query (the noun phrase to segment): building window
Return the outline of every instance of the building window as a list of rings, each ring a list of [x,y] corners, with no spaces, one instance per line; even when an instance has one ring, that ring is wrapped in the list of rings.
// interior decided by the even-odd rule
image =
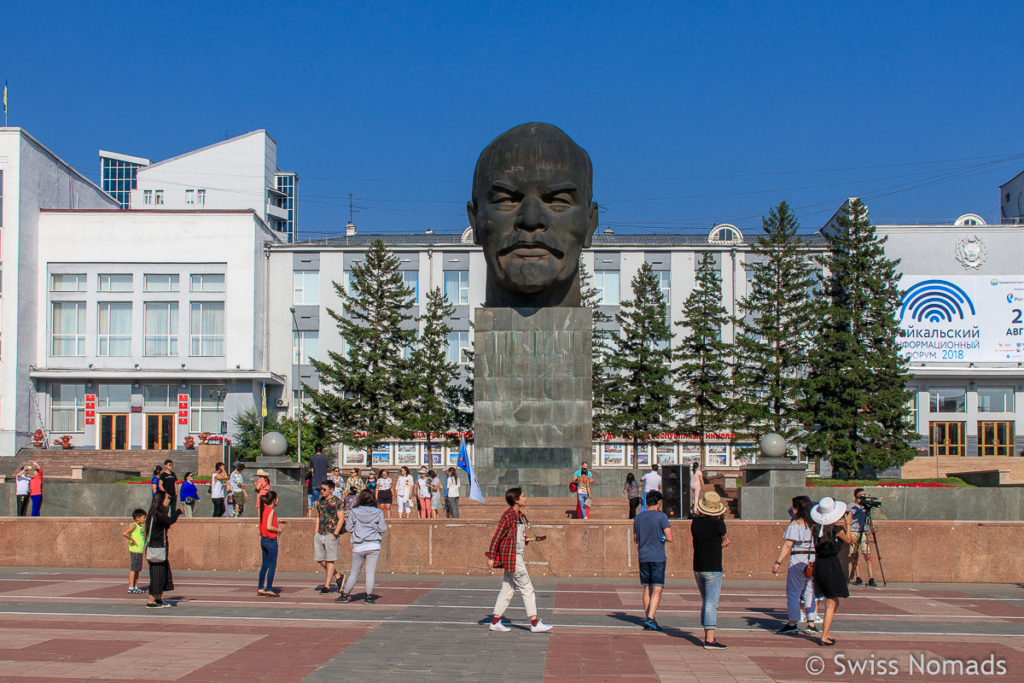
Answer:
[[[191,408],[190,427],[191,432],[203,432],[220,433],[221,422],[224,414],[223,406],[223,400],[219,401],[213,396],[214,390],[222,390],[224,386],[212,385],[192,385],[190,392],[190,404]]]
[[[312,330],[293,330],[293,355],[292,362],[297,365],[309,364],[311,359],[318,360],[318,331]]]
[[[597,291],[597,301],[599,305],[619,305],[619,271],[595,271],[594,278],[594,286]]]
[[[159,384],[143,386],[144,398],[144,403],[147,408],[177,408],[177,385]]]
[[[131,314],[132,304],[128,302],[99,302],[98,307],[98,339],[97,356],[131,356]]]
[[[131,401],[131,386],[128,384],[97,384],[96,390],[97,402],[97,408],[105,407],[116,408],[129,408]]]
[[[469,335],[469,331],[453,331],[448,334],[447,341],[447,360],[449,363],[464,364],[469,362],[466,352],[470,350]]]
[[[913,391],[912,397],[907,404],[908,418],[912,429],[916,431],[918,428],[918,394],[916,388]]]
[[[51,282],[50,291],[57,292],[82,292],[86,291],[86,274],[51,274]]]
[[[978,421],[978,456],[1009,456],[1013,454],[1015,437],[1014,421]]]
[[[319,272],[315,271],[294,271],[294,290],[293,303],[297,305],[317,305],[319,302]]]
[[[225,274],[192,274],[190,277],[190,291],[195,292],[225,292]]]
[[[103,292],[131,292],[133,288],[133,275],[129,273],[127,274],[100,274],[98,277],[98,291]]]
[[[164,193],[162,189],[154,190],[154,205],[164,205]]]
[[[930,392],[930,411],[933,413],[961,413],[966,411],[966,392],[961,389],[937,389]]]
[[[198,189],[196,195],[196,202],[198,206],[205,206],[206,189]]]
[[[404,285],[408,288],[412,289],[412,297],[414,305],[418,305],[420,301],[419,296],[419,275],[418,271],[402,271]]]
[[[152,190],[143,190],[143,203],[146,205],[152,205],[153,201],[153,194]]]
[[[469,302],[469,271],[465,270],[446,270],[444,273],[443,285],[444,283],[444,294],[452,305],[467,305]]]
[[[190,319],[190,356],[224,356],[224,302],[191,302]]]
[[[52,302],[51,343],[51,356],[85,356],[85,330],[86,310],[84,302]]]
[[[178,356],[178,302],[145,302],[144,307],[144,355],[149,356]]]
[[[185,201],[186,205],[195,205],[195,191],[191,189],[187,189],[189,190],[185,190]]]
[[[1000,387],[979,387],[977,391],[978,396],[979,412],[996,412],[1005,413],[1014,412],[1014,394],[1013,389]]]
[[[84,401],[85,387],[81,384],[53,384],[51,388],[51,431],[59,433],[82,432],[84,425]]]
[[[179,291],[179,274],[144,274],[144,292],[175,292]]]

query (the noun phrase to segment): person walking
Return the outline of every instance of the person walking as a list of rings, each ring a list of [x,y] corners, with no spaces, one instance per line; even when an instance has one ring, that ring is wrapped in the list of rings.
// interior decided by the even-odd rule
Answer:
[[[493,631],[507,632],[512,629],[502,623],[502,617],[510,604],[516,588],[520,591],[527,614],[531,622],[530,632],[549,632],[552,626],[543,623],[538,617],[534,587],[528,573],[524,557],[526,545],[530,542],[526,537],[526,526],[529,522],[523,512],[526,502],[526,495],[520,487],[514,487],[507,490],[505,496],[508,507],[500,519],[485,555],[489,569],[502,568],[504,572],[502,583],[496,602],[489,628]]]
[[[437,519],[441,517],[441,513],[445,496],[443,494],[442,487],[442,483],[435,471],[431,469],[428,473],[430,497],[431,518]]]
[[[386,519],[391,519],[391,511],[393,499],[393,481],[387,470],[381,469],[377,481],[377,498],[380,509],[383,511]]]
[[[43,469],[35,462],[33,462],[33,474],[29,482],[29,494],[32,506],[31,513],[31,517],[39,517],[41,513],[41,509],[43,498],[42,487],[43,489]]]
[[[637,515],[637,510],[641,504],[641,490],[640,486],[632,472],[628,472],[626,476],[623,492],[627,498],[629,506],[629,519],[634,519]]]
[[[640,582],[642,586],[642,600],[644,611],[643,628],[647,630],[662,631],[656,620],[656,615],[665,582],[665,571],[667,560],[664,544],[672,541],[673,537],[668,518],[662,511],[662,497],[659,491],[651,491],[646,494],[647,509],[635,516],[633,524],[633,534],[637,549]]]
[[[319,489],[320,497],[313,506],[317,517],[316,531],[314,535],[314,561],[325,569],[325,580],[323,586],[319,587],[319,593],[324,594],[330,593],[332,581],[336,581],[340,591],[342,583],[342,576],[336,569],[339,539],[344,523],[344,516],[342,510],[342,502],[334,494],[335,488],[333,480],[325,479]]]
[[[248,495],[245,488],[244,475],[245,463],[238,461],[234,463],[234,469],[229,478],[229,482],[234,502],[234,517],[242,517],[244,514],[244,510]]]
[[[811,510],[812,525],[811,530],[814,541],[815,559],[813,570],[813,579],[815,591],[825,598],[825,612],[820,642],[821,646],[834,646],[835,640],[830,634],[839,599],[849,597],[846,576],[839,559],[843,544],[851,543],[853,539],[850,530],[850,516],[847,511],[846,504],[829,497],[824,497]]]
[[[449,467],[446,474],[446,504],[451,512],[452,518],[459,519],[460,515],[459,503],[461,498],[459,480],[455,467]]]
[[[260,542],[262,561],[259,573],[257,597],[279,597],[279,591],[273,587],[273,580],[275,575],[278,555],[278,537],[281,532],[281,526],[276,513],[276,508],[278,501],[277,492],[267,491],[261,495],[260,504],[261,511],[260,524]]]
[[[345,521],[345,529],[349,532],[352,552],[349,577],[335,602],[348,603],[351,599],[351,592],[355,585],[360,571],[365,573],[365,593],[364,604],[372,604],[380,597],[373,593],[376,568],[380,552],[382,537],[387,528],[383,513],[378,509],[376,498],[369,490],[363,490],[359,495],[358,500]]]
[[[153,496],[151,506],[146,519],[147,530],[146,555],[149,566],[149,599],[145,607],[152,609],[171,607],[170,603],[164,603],[162,597],[164,593],[174,589],[169,556],[168,530],[178,519],[183,511],[170,508],[171,497],[163,490],[159,490]]]
[[[328,464],[327,458],[322,452],[322,448],[319,444],[315,446],[315,452],[310,458],[309,469],[312,473],[312,489],[314,493],[319,492],[321,483],[327,478]],[[313,502],[311,500],[311,508]]]
[[[225,499],[226,495],[225,486],[228,476],[224,470],[225,465],[222,461],[215,464],[215,469],[211,476],[210,493],[213,506],[213,518],[222,517],[225,515]]]
[[[17,516],[22,517],[27,516],[29,504],[31,500],[30,485],[33,473],[33,463],[23,463],[16,474],[16,492]]]
[[[793,518],[783,534],[784,542],[777,559],[771,569],[773,574],[778,574],[784,560],[789,556],[786,587],[787,607],[787,622],[779,629],[778,633],[791,633],[798,630],[798,624],[801,620],[801,603],[806,613],[806,631],[814,632],[817,618],[813,582],[806,572],[807,567],[815,562],[814,546],[811,534],[812,520],[810,516],[812,501],[808,496],[802,495],[792,498],[792,510]]]
[[[183,504],[182,508],[186,518],[193,518],[195,506],[199,498],[198,490],[194,482],[192,472],[187,472],[184,479],[181,484],[179,493]]]
[[[422,520],[431,518],[430,495],[431,494],[428,476],[428,470],[424,467],[419,470],[419,477],[416,482],[418,503],[419,505],[419,516]]]
[[[722,585],[722,550],[730,544],[723,517],[727,509],[717,493],[708,490],[696,504],[697,517],[691,521],[691,531],[693,542],[693,568],[697,585],[702,599],[701,622],[704,629],[704,649],[724,650],[727,646],[717,641],[715,634],[718,604]]]
[[[397,481],[396,490],[398,505],[399,518],[407,518],[412,512],[412,500],[414,488],[414,481],[407,466],[400,467],[400,475]]]
[[[705,487],[705,483],[703,478],[703,474],[700,468],[699,463],[695,461],[691,464],[690,487],[692,513],[695,515],[698,514],[697,508],[697,504],[700,500]]]
[[[587,462],[582,462],[580,469],[575,472],[573,478],[573,482],[576,486],[576,492],[578,501],[577,518],[589,519],[589,515],[591,492],[591,487],[594,481],[593,473],[591,473]]]

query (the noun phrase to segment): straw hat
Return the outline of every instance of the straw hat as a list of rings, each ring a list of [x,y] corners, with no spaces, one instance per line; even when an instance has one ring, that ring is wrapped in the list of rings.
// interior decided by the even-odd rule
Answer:
[[[719,516],[724,514],[726,510],[726,506],[721,500],[719,495],[713,491],[709,491],[704,493],[701,499],[697,504],[697,509],[701,514],[709,516]]]
[[[827,525],[832,524],[842,518],[846,511],[846,503],[841,501],[837,501],[830,497],[824,497],[813,507],[810,513],[812,520],[816,523],[822,525]]]
[[[266,471],[262,469],[258,469],[256,472],[256,476],[259,476],[270,477],[270,474]]]

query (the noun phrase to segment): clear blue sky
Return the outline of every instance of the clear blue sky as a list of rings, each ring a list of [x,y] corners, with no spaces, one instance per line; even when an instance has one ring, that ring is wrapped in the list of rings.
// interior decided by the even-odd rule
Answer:
[[[754,230],[770,206],[785,198],[795,207],[805,229],[818,229],[847,195],[865,198],[875,221],[950,220],[967,211],[998,217],[998,186],[1024,168],[1021,30],[1024,4],[1018,2],[949,2],[759,3],[591,2],[199,3],[8,3],[1,13],[0,78],[9,81],[11,125],[20,125],[95,180],[100,147],[160,160],[252,129],[266,128],[278,142],[279,166],[300,173],[300,231],[308,238],[338,232],[347,220],[347,194],[355,194],[357,224],[363,232],[463,229],[474,159],[491,138],[515,124],[538,119],[559,125],[591,153],[595,167],[595,197],[602,207],[602,227],[667,231],[703,229],[723,220]]]

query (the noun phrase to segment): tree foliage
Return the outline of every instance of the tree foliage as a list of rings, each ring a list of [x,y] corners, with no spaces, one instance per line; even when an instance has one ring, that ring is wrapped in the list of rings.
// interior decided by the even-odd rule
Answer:
[[[454,313],[454,308],[439,288],[434,288],[427,293],[425,314],[422,318],[416,347],[411,356],[410,372],[415,388],[409,400],[407,426],[414,431],[421,431],[427,434],[428,451],[433,440],[431,434],[445,434],[456,421],[458,395],[451,390],[457,379],[458,364],[447,361],[448,335],[451,329],[446,322]]]
[[[905,463],[916,454],[908,442],[915,438],[906,407],[913,396],[908,389],[909,375],[906,361],[900,354],[896,341],[899,331],[896,315],[900,299],[898,261],[884,255],[885,238],[879,238],[868,218],[867,207],[857,199],[844,206],[838,217],[838,228],[828,234],[830,250],[824,261],[827,274],[823,280],[823,296],[817,301],[815,326],[819,331],[811,346],[805,413],[808,453],[827,459],[843,471],[853,473],[867,467],[879,471]]]
[[[299,420],[273,414],[262,417],[260,408],[254,407],[239,412],[234,418],[236,437],[232,443],[234,460],[253,461],[261,454],[259,446],[264,433],[277,431],[285,437],[288,447],[285,457],[294,459],[298,448],[298,436]],[[315,446],[318,442],[316,425],[304,419],[302,423],[302,462],[307,462],[314,451]]]

